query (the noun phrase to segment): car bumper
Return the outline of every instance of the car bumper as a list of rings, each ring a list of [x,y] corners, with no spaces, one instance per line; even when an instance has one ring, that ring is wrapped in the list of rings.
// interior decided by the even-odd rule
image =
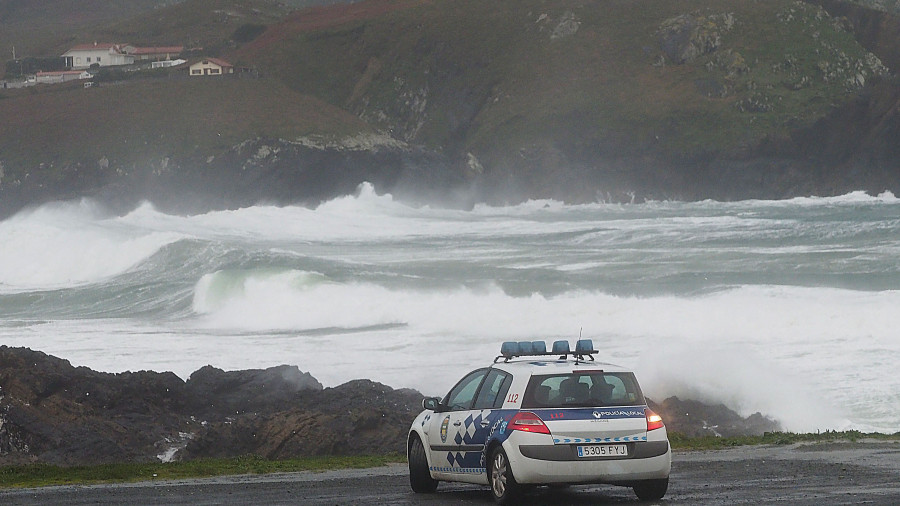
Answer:
[[[667,441],[634,444],[627,458],[578,458],[573,445],[516,445],[508,441],[504,446],[516,481],[523,484],[580,483],[625,483],[642,480],[668,478],[671,468],[671,451]]]

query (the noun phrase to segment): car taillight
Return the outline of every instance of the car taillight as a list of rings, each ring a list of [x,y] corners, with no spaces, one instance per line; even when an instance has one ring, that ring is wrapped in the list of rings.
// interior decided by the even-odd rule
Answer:
[[[550,434],[549,428],[544,423],[539,416],[531,412],[523,411],[517,413],[511,420],[507,426],[513,430],[518,430],[526,432],[546,434]]]
[[[657,414],[648,408],[645,408],[645,413],[647,425],[647,430],[648,432],[656,429],[663,428],[664,424],[661,416]]]

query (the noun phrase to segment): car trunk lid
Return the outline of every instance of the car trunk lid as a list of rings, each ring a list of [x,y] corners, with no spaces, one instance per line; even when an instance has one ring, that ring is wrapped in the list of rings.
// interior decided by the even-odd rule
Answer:
[[[534,410],[547,426],[555,444],[632,442],[647,440],[647,425],[645,411],[645,406],[626,406],[622,407],[568,408]]]

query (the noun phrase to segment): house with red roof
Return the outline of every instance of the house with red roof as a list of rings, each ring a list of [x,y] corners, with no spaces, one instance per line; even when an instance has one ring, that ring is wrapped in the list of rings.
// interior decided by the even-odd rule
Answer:
[[[141,47],[139,47],[129,45],[124,47],[124,52],[134,57],[135,61],[162,61],[174,59],[184,51],[184,46]]]
[[[124,65],[133,64],[135,56],[126,54],[122,45],[118,44],[93,42],[93,44],[83,44],[74,46],[61,56],[65,59],[65,65],[70,68],[77,69],[88,68],[95,64],[102,67],[107,66]]]
[[[234,66],[228,62],[217,58],[205,58],[189,65],[189,76],[211,76],[229,74],[234,74]]]

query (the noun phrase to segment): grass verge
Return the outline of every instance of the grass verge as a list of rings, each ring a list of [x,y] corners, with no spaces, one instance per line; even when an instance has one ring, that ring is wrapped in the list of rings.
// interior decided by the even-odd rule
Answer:
[[[678,433],[672,433],[668,434],[671,445],[674,450],[711,450],[750,445],[784,445],[800,443],[850,442],[867,441],[891,441],[900,443],[900,432],[894,434],[866,433],[855,431],[827,431],[816,433],[796,433],[774,432],[758,436],[717,437],[713,436],[691,437]]]
[[[274,461],[252,455],[225,459],[206,459],[182,462],[160,463],[126,463],[68,467],[40,464],[0,467],[0,488],[25,488],[56,485],[81,485],[102,483],[184,479],[231,475],[366,468],[406,462],[406,455],[391,454],[370,456],[326,456]],[[751,445],[782,445],[798,443],[812,443],[878,441],[900,442],[900,432],[894,434],[864,433],[857,431],[827,431],[819,433],[767,433],[761,436],[717,437],[712,436],[690,437],[677,433],[669,433],[669,439],[674,450],[712,450]]]
[[[376,467],[391,463],[406,462],[405,454],[391,454],[371,456],[327,456],[275,461],[252,455],[222,459],[208,459],[180,462],[160,463],[126,463],[65,467],[42,464],[0,467],[0,488],[25,488],[56,485],[90,484],[195,478],[229,475],[308,471],[319,471]]]

